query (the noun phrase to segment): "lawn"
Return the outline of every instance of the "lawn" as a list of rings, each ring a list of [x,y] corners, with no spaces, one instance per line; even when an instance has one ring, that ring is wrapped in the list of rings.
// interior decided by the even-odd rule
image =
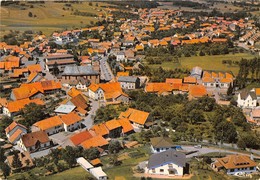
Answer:
[[[92,175],[87,172],[80,166],[78,167],[77,167],[64,171],[60,173],[49,176],[43,178],[41,179],[48,180],[72,180],[70,179],[77,180],[88,179],[88,177],[93,177]]]
[[[99,7],[94,6],[97,3],[93,3],[93,6],[89,6],[89,2],[82,2],[82,4],[77,4],[71,3],[72,7],[65,6],[65,3],[57,3],[46,0],[44,4],[31,4],[24,2],[20,2],[26,5],[34,5],[33,9],[27,6],[25,10],[21,10],[21,6],[17,6],[13,5],[9,6],[4,6],[0,7],[0,15],[1,19],[0,28],[1,35],[7,34],[8,30],[17,30],[21,31],[26,30],[33,30],[37,31],[41,30],[45,34],[48,36],[55,30],[59,30],[84,27],[92,22],[90,21],[96,22],[98,18],[92,17],[81,16],[71,15],[76,10],[92,13],[98,15],[102,11],[106,11],[104,8],[100,7],[108,4],[104,3],[98,2]],[[30,12],[37,17],[29,17],[28,14]],[[62,9],[65,8],[65,10]],[[69,10],[66,9],[69,8]]]
[[[222,64],[222,60],[227,60],[238,61],[242,58],[250,59],[254,57],[253,55],[246,53],[238,53],[236,54],[219,55],[209,56],[201,56],[183,57],[179,58],[180,62],[181,63],[165,62],[161,63],[163,64],[148,65],[152,68],[157,68],[161,66],[162,67],[166,69],[182,68],[186,68],[191,69],[196,66],[198,66],[204,69],[213,70],[232,71],[234,75],[238,75],[239,67],[236,65],[231,65],[231,66],[224,64]]]

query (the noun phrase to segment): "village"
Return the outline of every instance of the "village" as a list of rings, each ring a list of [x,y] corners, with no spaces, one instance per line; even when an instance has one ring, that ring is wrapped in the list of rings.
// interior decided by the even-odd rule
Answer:
[[[85,179],[138,179],[189,179],[195,176],[203,179],[203,171],[211,173],[212,177],[223,179],[231,177],[259,178],[260,142],[259,137],[260,115],[260,68],[259,49],[253,46],[260,40],[260,32],[256,22],[250,17],[234,17],[195,15],[180,10],[162,9],[158,8],[133,8],[125,12],[125,17],[118,17],[113,14],[114,8],[108,8],[107,13],[99,15],[100,22],[89,27],[53,32],[50,36],[39,33],[33,33],[31,41],[25,41],[17,46],[0,41],[0,86],[1,92],[0,105],[1,129],[0,150],[1,168],[3,177],[9,179],[22,179],[21,174],[39,168],[44,169],[44,173],[29,174],[31,178],[47,177],[77,168],[78,164],[87,174]],[[177,66],[173,69],[162,68],[160,65],[166,62],[181,64],[180,58],[194,56],[204,57],[223,54],[240,53],[244,51],[253,54],[254,58],[235,61],[223,59],[221,63],[240,68],[235,73],[227,69],[221,70],[214,68],[214,62],[207,62],[207,69],[199,63],[191,68]],[[152,67],[159,65],[156,70]]]

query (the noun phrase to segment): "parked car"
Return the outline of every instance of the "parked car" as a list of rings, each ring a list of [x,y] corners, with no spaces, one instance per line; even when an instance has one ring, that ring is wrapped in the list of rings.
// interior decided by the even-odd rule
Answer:
[[[195,145],[194,148],[202,148],[202,145]]]

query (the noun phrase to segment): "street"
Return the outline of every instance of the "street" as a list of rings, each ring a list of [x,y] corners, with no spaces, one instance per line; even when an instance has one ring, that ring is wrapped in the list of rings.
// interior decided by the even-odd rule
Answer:
[[[107,57],[103,57],[100,61],[101,75],[101,79],[105,80],[106,81],[111,81],[114,77],[114,76],[110,67],[107,61]]]

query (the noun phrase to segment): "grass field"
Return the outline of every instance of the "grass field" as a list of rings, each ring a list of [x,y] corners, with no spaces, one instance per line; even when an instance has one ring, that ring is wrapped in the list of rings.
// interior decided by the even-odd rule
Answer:
[[[1,20],[0,27],[1,36],[8,33],[9,30],[17,30],[21,31],[26,30],[30,30],[41,31],[48,36],[55,30],[59,30],[84,27],[92,22],[90,21],[96,22],[98,18],[92,17],[81,16],[71,15],[75,10],[79,10],[79,11],[92,13],[97,15],[102,12],[107,11],[105,9],[100,7],[108,4],[99,2],[97,7],[94,5],[97,3],[93,3],[93,6],[89,6],[89,2],[82,2],[82,4],[71,4],[72,7],[65,6],[65,3],[57,3],[46,0],[44,4],[31,4],[24,2],[20,2],[20,4],[23,3],[26,5],[33,5],[33,8],[26,6],[26,10],[21,10],[21,7],[25,7],[20,5],[0,6],[0,16]],[[36,17],[29,17],[27,13],[32,12],[33,15],[36,15]],[[64,7],[66,10],[63,10]]]
[[[92,175],[91,175],[85,170],[80,166],[79,167],[73,168],[60,173],[49,176],[47,176],[41,179],[48,180],[72,180],[70,179],[77,180],[88,179],[88,177],[92,177]]]
[[[238,61],[242,59],[240,58],[245,58],[250,59],[254,57],[253,55],[246,53],[240,53],[236,54],[219,55],[211,56],[201,56],[183,57],[179,58],[180,62],[181,63],[165,62],[161,63],[163,64],[148,65],[152,68],[157,68],[161,66],[162,67],[166,69],[182,68],[186,68],[191,69],[196,66],[198,66],[204,69],[213,70],[215,70],[232,71],[234,75],[237,75],[239,68],[237,65],[231,65],[231,66],[224,64],[222,64],[222,60],[227,60]]]

